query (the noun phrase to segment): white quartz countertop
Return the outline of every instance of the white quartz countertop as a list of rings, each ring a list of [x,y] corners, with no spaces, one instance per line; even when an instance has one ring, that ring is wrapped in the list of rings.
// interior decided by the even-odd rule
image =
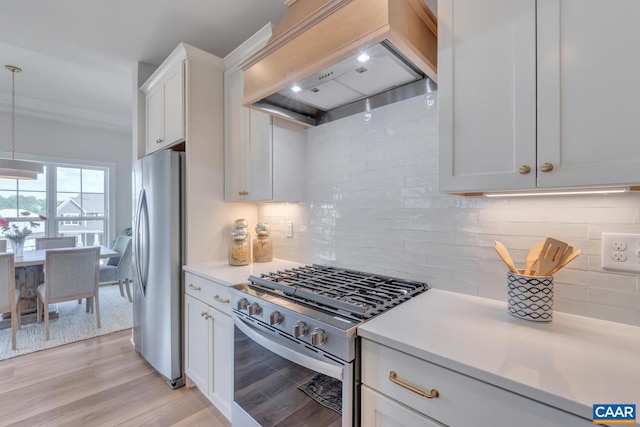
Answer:
[[[230,286],[245,282],[250,275],[257,276],[261,274],[296,267],[303,265],[299,263],[277,259],[272,260],[274,261],[263,263],[251,263],[245,266],[230,266],[226,261],[220,262],[193,264],[183,266],[183,270],[226,286]]]
[[[432,289],[367,322],[358,329],[358,335],[406,353],[567,411],[588,419],[592,418],[592,405],[598,403],[634,403],[640,407],[640,327],[636,327],[556,312],[551,323],[538,323],[517,319],[507,314],[506,303],[439,290]]]

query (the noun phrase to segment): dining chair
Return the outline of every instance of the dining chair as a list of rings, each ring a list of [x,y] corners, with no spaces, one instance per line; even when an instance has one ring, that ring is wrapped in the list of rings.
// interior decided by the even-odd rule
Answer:
[[[67,248],[76,247],[77,240],[75,236],[69,237],[43,237],[35,238],[35,249],[38,250],[42,249],[46,249]]]
[[[8,252],[7,251],[7,240],[3,240],[5,239],[1,240],[0,241],[0,253]]]
[[[49,340],[49,315],[48,304],[85,298],[95,306],[97,328],[101,328],[99,305],[98,287],[99,279],[99,267],[100,247],[87,247],[63,249],[54,249],[46,251],[45,264],[45,280],[37,289],[38,300],[37,309],[37,318],[40,322],[44,309],[45,331],[45,339]]]
[[[0,253],[0,314],[11,313],[12,346],[12,350],[16,350],[16,340],[17,330],[20,326],[20,313],[18,309],[20,298],[20,290],[15,287],[15,278],[14,255],[11,253]]]
[[[131,303],[132,301],[130,286],[130,273],[132,257],[132,238],[128,236],[118,236],[114,248],[120,255],[117,257],[110,257],[105,265],[100,267],[99,280],[99,286],[113,285],[118,284],[120,288],[120,293],[124,298],[124,293],[123,286],[126,286],[127,297]]]

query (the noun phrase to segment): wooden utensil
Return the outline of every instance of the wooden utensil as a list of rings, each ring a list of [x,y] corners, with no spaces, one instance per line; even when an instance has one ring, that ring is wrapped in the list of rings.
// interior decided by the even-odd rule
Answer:
[[[501,242],[495,241],[494,247],[496,251],[500,257],[507,266],[511,272],[518,274],[519,273],[515,266],[513,261],[506,248]]]
[[[566,256],[564,261],[553,270],[549,273],[549,275],[553,275],[554,274],[559,270],[563,268],[578,256],[580,255],[581,251],[580,249],[576,249],[578,250],[573,251],[567,256]]]
[[[549,237],[546,240],[541,251],[539,261],[539,266],[534,275],[539,276],[547,276],[556,267],[561,263],[569,245],[565,242]]]
[[[527,255],[525,265],[524,275],[531,275],[532,268],[538,261],[545,242],[539,242],[533,245],[530,249]]]

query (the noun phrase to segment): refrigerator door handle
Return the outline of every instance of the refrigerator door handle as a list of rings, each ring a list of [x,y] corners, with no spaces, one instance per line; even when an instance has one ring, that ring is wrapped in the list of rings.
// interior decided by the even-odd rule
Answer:
[[[149,219],[146,192],[143,192],[143,198],[142,203],[141,216],[144,220],[144,228],[143,232],[144,240],[143,248],[144,248],[143,268],[142,272],[144,273],[143,280],[141,283],[143,287],[143,293],[146,293],[147,284],[148,280],[149,266],[149,253],[151,249],[150,247],[149,224]]]
[[[143,278],[142,267],[143,269],[142,260],[143,256],[142,251],[143,246],[146,246],[147,242],[143,245],[141,235],[143,207],[146,205],[146,198],[145,189],[140,192],[139,202],[136,211],[135,250],[136,255],[135,258],[135,268],[139,286],[143,295],[145,294],[146,286],[145,280]],[[146,228],[148,228],[148,224],[145,217],[145,222]]]

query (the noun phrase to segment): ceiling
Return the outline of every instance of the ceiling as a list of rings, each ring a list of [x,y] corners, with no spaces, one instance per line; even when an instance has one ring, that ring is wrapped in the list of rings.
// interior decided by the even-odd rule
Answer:
[[[277,23],[287,9],[280,0],[57,0],[31,0],[27,1],[3,1],[0,19],[0,111],[9,111],[11,95],[11,73],[3,68],[7,63],[22,68],[23,72],[16,75],[16,112],[71,121],[82,121],[88,124],[129,131],[131,127],[133,67],[138,62],[159,65],[180,42],[185,42],[222,58],[268,22]]]

